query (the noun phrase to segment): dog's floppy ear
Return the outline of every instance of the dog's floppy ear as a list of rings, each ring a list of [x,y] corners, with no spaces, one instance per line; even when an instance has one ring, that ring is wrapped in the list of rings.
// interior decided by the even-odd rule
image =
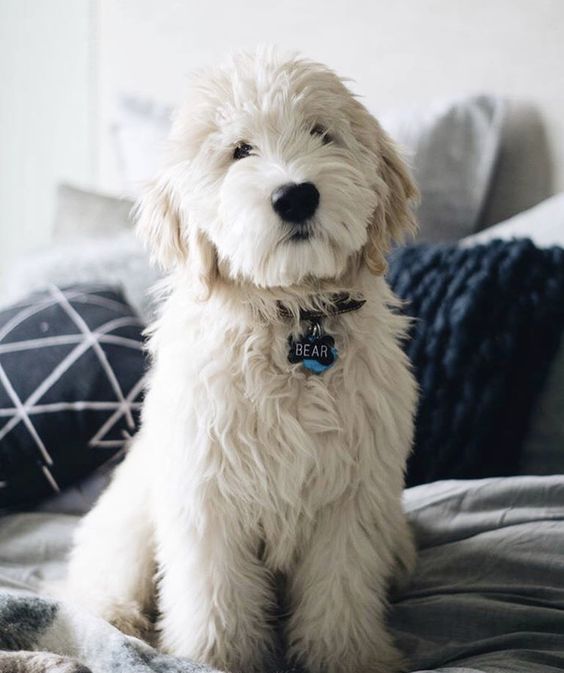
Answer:
[[[366,260],[369,268],[374,274],[381,275],[387,270],[386,256],[393,243],[402,243],[407,236],[415,234],[417,227],[413,206],[419,194],[408,167],[392,140],[385,133],[381,131],[379,144],[380,150],[380,171],[385,187],[381,192],[380,201],[377,205],[371,222],[368,229],[368,241],[366,251]]]
[[[165,172],[161,177],[151,184],[136,206],[137,232],[149,250],[152,261],[156,262],[165,271],[187,261],[195,279],[202,287],[202,299],[206,299],[210,296],[214,283],[218,276],[218,265],[216,249],[203,232],[198,230],[188,222],[188,217],[182,210],[179,197],[175,193],[172,177]]]
[[[394,242],[402,242],[406,236],[415,233],[417,226],[412,208],[417,200],[419,194],[408,167],[395,144],[376,120],[360,102],[355,100],[352,117],[354,130],[358,140],[372,155],[376,174],[375,178],[376,206],[367,231],[368,239],[363,252],[364,259],[370,271],[376,275],[382,275],[387,269],[386,256]]]
[[[137,233],[150,251],[151,260],[157,263],[166,271],[187,258],[187,246],[183,236],[180,209],[166,173],[150,185],[136,206],[135,215],[137,222]]]
[[[386,256],[394,242],[403,242],[408,235],[413,235],[417,228],[413,206],[418,197],[418,190],[411,176],[409,169],[392,140],[380,129],[379,138],[379,170],[383,185],[379,192],[379,198],[371,221],[368,227],[368,239],[365,249],[365,261],[370,271],[376,275],[383,275],[387,269]]]

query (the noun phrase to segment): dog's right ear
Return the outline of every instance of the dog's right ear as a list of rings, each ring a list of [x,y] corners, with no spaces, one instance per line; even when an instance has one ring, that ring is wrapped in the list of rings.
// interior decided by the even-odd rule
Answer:
[[[219,274],[216,248],[205,234],[189,224],[186,213],[182,213],[182,208],[174,186],[174,175],[165,173],[147,189],[147,190],[136,206],[135,215],[137,222],[137,233],[149,250],[151,259],[166,271],[170,270],[180,264],[189,261],[189,266],[195,279],[202,287],[200,295],[203,300],[209,297]]]
[[[165,174],[149,186],[147,190],[136,206],[135,211],[135,217],[137,221],[137,233],[149,250],[151,260],[159,264],[164,270],[168,270],[186,259],[187,253],[187,247],[182,226],[180,206],[176,198],[168,176]]]

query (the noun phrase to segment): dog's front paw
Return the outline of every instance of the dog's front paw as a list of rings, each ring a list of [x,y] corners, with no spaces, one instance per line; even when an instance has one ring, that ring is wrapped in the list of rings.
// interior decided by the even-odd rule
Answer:
[[[398,650],[388,648],[385,652],[376,652],[372,655],[366,652],[362,653],[352,653],[348,655],[336,657],[332,656],[329,649],[326,656],[317,657],[305,652],[297,659],[309,673],[405,673],[408,669],[408,663]]]
[[[132,636],[153,644],[155,637],[154,626],[148,617],[141,609],[138,603],[134,601],[120,601],[109,598],[95,598],[91,595],[72,595],[68,593],[63,598],[94,616],[103,619],[126,635]]]
[[[406,659],[396,647],[390,635],[382,626],[375,625],[370,638],[356,638],[354,633],[349,634],[347,640],[343,639],[343,629],[335,630],[332,638],[326,637],[320,639],[318,633],[307,630],[298,634],[294,629],[290,642],[290,655],[292,660],[300,665],[310,673],[403,673],[409,669]]]
[[[101,612],[100,616],[110,623],[116,628],[126,635],[133,636],[145,641],[151,643],[154,638],[154,627],[146,615],[142,613],[137,604],[133,603],[122,603],[109,606]]]
[[[172,622],[169,615],[165,615],[159,626],[159,649],[173,656],[186,658],[222,671],[229,671],[229,673],[263,673],[274,651],[272,632],[267,628],[244,631],[240,629],[231,629],[227,632],[217,628],[217,623],[198,624],[194,623],[181,629],[176,628],[178,624]]]
[[[189,659],[200,664],[204,664],[220,671],[227,671],[231,673],[261,673],[265,670],[269,655],[266,650],[262,649],[260,644],[256,642],[256,647],[252,650],[243,650],[240,643],[233,641],[214,641],[212,636],[207,643],[189,643],[185,641],[167,644],[165,640],[161,637],[159,645],[160,650],[174,656]]]
[[[362,662],[358,664],[356,668],[352,669],[344,667],[341,672],[347,671],[350,673],[354,670],[357,673],[406,673],[409,669],[409,664],[406,658],[396,649],[392,648],[386,652],[385,657],[379,653],[375,654],[374,658],[367,662]]]

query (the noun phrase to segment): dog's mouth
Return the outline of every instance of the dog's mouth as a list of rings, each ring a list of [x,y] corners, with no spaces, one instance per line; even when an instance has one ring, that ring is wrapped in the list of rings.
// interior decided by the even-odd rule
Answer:
[[[305,241],[309,239],[312,233],[308,230],[304,230],[300,229],[296,231],[290,236],[290,241],[296,242],[301,241]]]
[[[311,224],[309,221],[304,223],[296,223],[292,224],[292,228],[290,232],[287,240],[293,242],[297,242],[309,240],[312,236],[313,233]]]

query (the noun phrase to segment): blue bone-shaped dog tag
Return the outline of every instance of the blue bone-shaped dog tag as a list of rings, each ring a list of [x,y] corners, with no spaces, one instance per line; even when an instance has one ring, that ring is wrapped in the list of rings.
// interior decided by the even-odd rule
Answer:
[[[290,363],[297,363],[301,362],[306,369],[316,374],[321,374],[334,364],[338,356],[333,337],[326,335],[320,335],[318,330],[313,330],[313,333],[308,335],[300,335],[296,340],[290,337],[288,359]]]

